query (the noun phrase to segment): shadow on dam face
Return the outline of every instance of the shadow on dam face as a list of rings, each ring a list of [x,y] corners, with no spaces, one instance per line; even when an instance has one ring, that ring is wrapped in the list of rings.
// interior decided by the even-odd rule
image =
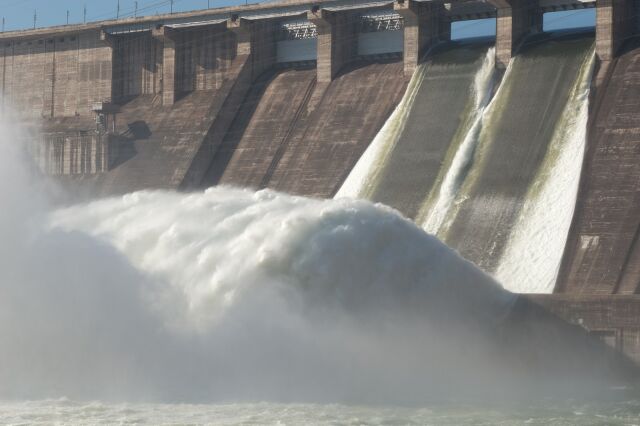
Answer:
[[[225,184],[251,188],[258,188],[262,186],[267,174],[277,163],[277,153],[286,148],[292,130],[303,111],[307,108],[309,97],[315,86],[317,72],[315,67],[272,69],[262,74],[252,86],[222,143],[216,152],[202,183],[202,187]]]
[[[406,80],[402,74],[402,62],[396,59],[388,60],[360,60],[345,66],[331,83],[316,83],[316,69],[290,69],[266,72],[252,87],[221,146],[215,155],[202,183],[203,187],[222,184],[258,189],[266,187],[298,195],[328,197],[334,194],[398,102],[406,85]]]

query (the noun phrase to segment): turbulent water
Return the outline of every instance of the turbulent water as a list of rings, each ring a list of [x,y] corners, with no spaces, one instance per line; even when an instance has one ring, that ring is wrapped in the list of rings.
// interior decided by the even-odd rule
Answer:
[[[256,192],[219,187],[196,193],[145,191],[55,210],[49,208],[41,183],[24,168],[11,141],[21,139],[5,125],[1,134],[0,196],[4,200],[0,220],[0,336],[0,397],[55,397],[177,401],[248,400],[359,402],[411,402],[444,398],[448,395],[486,394],[485,387],[510,375],[496,358],[490,335],[512,308],[514,297],[450,249],[393,210],[364,201],[307,199],[268,191]]]
[[[575,401],[561,402],[551,400],[508,407],[482,407],[466,404],[452,404],[415,408],[383,406],[353,406],[333,404],[311,404],[235,403],[211,405],[203,404],[147,404],[88,402],[59,399],[21,402],[0,402],[0,424],[31,424],[36,425],[61,424],[139,424],[162,425],[168,424],[255,425],[362,425],[393,425],[476,426],[480,425],[525,426],[557,426],[635,425],[640,424],[640,403],[636,400],[624,400],[616,402]]]

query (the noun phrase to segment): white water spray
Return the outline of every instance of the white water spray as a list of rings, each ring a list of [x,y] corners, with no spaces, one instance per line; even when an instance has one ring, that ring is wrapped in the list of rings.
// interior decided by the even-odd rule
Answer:
[[[479,135],[482,127],[484,112],[491,100],[494,87],[495,71],[495,48],[489,48],[482,64],[475,77],[473,89],[474,95],[474,107],[471,119],[471,125],[463,141],[460,145],[441,184],[436,201],[427,212],[421,212],[417,217],[426,217],[422,225],[423,229],[432,234],[437,235],[454,201],[458,191],[464,180],[465,172],[473,158],[479,139]]]
[[[522,211],[514,227],[508,244],[495,273],[495,277],[509,290],[520,293],[551,293],[554,288],[575,207],[585,148],[588,116],[588,101],[595,56],[592,52],[586,59],[578,79],[556,128],[545,159],[536,178],[529,191]]]
[[[471,389],[482,390],[500,374],[501,365],[488,355],[492,347],[485,339],[512,307],[513,298],[482,272],[394,211],[364,201],[307,199],[266,191],[252,192],[220,187],[193,194],[145,191],[50,212],[38,181],[33,181],[17,161],[16,141],[25,137],[0,124],[0,196],[3,201],[0,226],[0,397],[50,397],[179,400],[260,400],[405,402],[447,394],[459,395]]]

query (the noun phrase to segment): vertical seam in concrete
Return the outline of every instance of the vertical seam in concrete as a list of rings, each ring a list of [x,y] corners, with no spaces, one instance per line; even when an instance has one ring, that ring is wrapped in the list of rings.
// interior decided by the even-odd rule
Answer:
[[[14,68],[15,48],[15,44],[11,42],[11,78],[10,85],[13,89],[13,80]]]
[[[5,99],[5,95],[6,75],[6,46],[2,46],[2,70],[3,68],[2,75],[2,84],[0,88],[0,97],[1,95],[0,104],[0,108],[1,106],[3,110],[4,109]]]
[[[591,173],[591,166],[592,150],[597,149],[597,141],[593,139],[596,131],[597,122],[596,118],[599,113],[604,97],[602,88],[607,87],[612,77],[618,61],[614,59],[607,66],[603,80],[600,84],[592,80],[591,86],[596,88],[596,93],[592,103],[590,99],[589,113],[589,117],[587,125],[586,144],[578,190],[577,200],[584,200],[587,195],[587,182],[588,177]],[[579,227],[582,213],[579,209],[581,206],[576,203],[574,214],[569,230],[554,290],[553,293],[568,293],[568,288],[572,285],[573,273],[577,263],[576,256],[576,248],[580,235]],[[598,79],[598,73],[594,72],[592,79]],[[600,60],[600,66],[604,65]]]
[[[640,224],[638,224],[634,233],[634,235],[629,245],[629,249],[626,251],[625,258],[622,264],[620,269],[619,274],[614,285],[612,293],[616,294],[620,293],[622,282],[629,264],[630,260],[632,256],[636,251],[634,250],[638,243],[638,239],[640,231]]]
[[[308,85],[301,103],[294,115],[284,135],[260,184],[259,188],[262,189],[267,187],[286,150],[290,143],[291,137],[303,113],[307,108],[307,107],[315,88],[316,79],[313,79]]]
[[[80,34],[76,38],[76,50],[77,54],[76,58],[76,86],[75,95],[74,115],[78,114],[78,110],[80,109],[80,98],[81,94],[77,86],[79,83],[82,88],[81,68],[80,63],[81,59],[80,40]],[[89,94],[87,90],[87,97]]]
[[[54,117],[55,109],[55,94],[56,72],[56,41],[54,37],[53,42],[52,62],[51,93],[51,117]]]

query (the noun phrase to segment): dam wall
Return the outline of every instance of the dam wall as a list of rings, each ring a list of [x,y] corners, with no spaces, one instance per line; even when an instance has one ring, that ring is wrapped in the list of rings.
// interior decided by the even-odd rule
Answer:
[[[454,207],[449,213],[448,225],[440,232],[445,242],[488,272],[495,273],[523,208],[535,188],[551,143],[559,125],[568,100],[583,67],[587,65],[592,51],[593,39],[589,33],[582,35],[561,37],[544,41],[533,39],[530,44],[526,45],[514,60],[502,83],[480,133],[477,151],[467,177],[458,194]]]
[[[589,130],[588,144],[574,220],[567,245],[556,291],[563,293],[582,294],[638,294],[640,279],[640,252],[637,246],[640,226],[638,188],[640,176],[640,158],[638,149],[640,142],[640,38],[635,38],[626,42],[621,55],[609,65],[594,102]]]
[[[68,175],[90,175],[108,171],[117,156],[118,141],[113,140],[111,135],[85,131],[71,132],[67,130],[60,133],[50,133],[42,136],[42,140],[35,140],[31,148],[32,154],[39,169],[51,176]]]
[[[307,108],[316,84],[316,69],[307,67],[278,70],[264,73],[251,88],[220,147],[216,152],[203,183],[204,187],[222,184],[253,188],[264,188],[267,174],[282,148],[286,145],[296,122]]]
[[[576,312],[590,319],[576,325],[622,333],[622,350],[635,359],[635,328],[601,313],[614,308],[635,316],[634,308],[609,295],[636,295],[640,278],[640,250],[638,246],[636,147],[638,128],[637,57],[640,7],[637,0],[512,0],[429,2],[406,0],[327,0],[319,2],[300,0],[0,34],[0,103],[17,111],[20,119],[42,130],[44,137],[33,155],[43,172],[56,176],[78,196],[90,198],[149,188],[188,189],[218,184],[273,189],[306,196],[333,197],[401,99],[411,78],[420,79],[396,144],[387,153],[369,197],[395,207],[409,217],[420,221],[436,203],[461,146],[472,140],[469,161],[461,165],[459,182],[437,235],[488,272],[494,273],[541,172],[572,91],[592,56],[593,33],[554,36],[540,32],[543,12],[596,7],[595,47],[597,66],[586,153],[577,203],[556,290],[560,293],[538,302],[569,323]],[[492,42],[464,45],[449,43],[452,22],[496,17],[495,65],[497,69],[492,113],[485,115],[473,92]],[[598,302],[565,300],[564,295],[602,295]],[[483,118],[475,135],[475,118]],[[110,106],[107,114],[95,104]],[[99,127],[106,118],[112,125]]]
[[[279,59],[278,46],[286,46],[278,36],[284,21],[296,19],[313,27],[319,82],[330,81],[342,67],[359,55],[358,48],[364,15],[374,12],[386,12],[402,25],[402,48],[405,74],[410,77],[421,54],[436,43],[449,40],[451,22],[497,16],[497,66],[505,66],[525,36],[539,31],[542,12],[598,6],[597,29],[598,53],[603,60],[610,60],[625,39],[639,30],[636,17],[637,0],[602,0],[594,1],[560,0],[541,0],[534,2],[517,0],[467,1],[452,1],[446,6],[410,0],[364,2],[337,0],[314,2],[303,0],[281,4],[261,4],[176,14],[4,33],[0,34],[0,88],[4,100],[32,117],[62,117],[92,114],[90,105],[94,102],[151,94],[161,94],[165,103],[169,105],[181,94],[196,90],[209,90],[220,85],[224,71],[240,46],[251,42],[257,47],[253,52],[254,79]],[[235,44],[233,38],[245,40]]]
[[[250,68],[248,55],[235,57],[227,71],[219,89],[194,91],[181,97],[172,105],[164,105],[161,98],[156,95],[144,95],[136,97],[120,106],[119,120],[121,124],[116,131],[121,139],[120,154],[115,167],[107,173],[84,179],[83,184],[88,187],[87,191],[100,194],[121,194],[140,188],[157,188],[174,189],[182,187],[187,182],[200,181],[208,166],[210,154],[221,141],[250,85]]]
[[[326,89],[318,86],[309,103],[306,116],[302,116],[292,135],[289,147],[268,178],[267,186],[277,190],[300,195],[319,197],[332,197],[336,193],[351,170],[399,101],[406,85],[406,81],[402,76],[402,63],[396,60],[368,62],[364,61],[351,63]]]
[[[603,341],[618,353],[622,353],[628,360],[640,366],[640,325],[638,321],[640,314],[640,295],[583,295],[553,294],[551,295],[528,295],[524,298],[543,310],[552,314],[558,318],[584,330]]]
[[[203,184],[204,187],[220,184],[248,187],[257,189],[266,187],[294,194],[323,197],[332,197],[400,99],[406,83],[402,75],[402,64],[399,60],[389,59],[384,61],[364,60],[351,64],[330,83],[318,82],[315,69],[287,69],[265,74],[252,89],[214,158]]]
[[[54,117],[93,116],[90,107],[93,102],[111,98],[113,79],[112,47],[101,38],[101,33],[98,29],[74,33],[61,35],[46,34],[34,39],[0,40],[0,80],[1,104],[10,106],[23,116],[31,118]]]
[[[597,12],[596,25],[597,29],[596,38],[596,51],[600,60],[605,61],[609,61],[615,58],[619,52],[623,44],[632,36],[640,33],[640,22],[638,19],[640,12],[640,4],[635,0],[599,0],[597,3]]]
[[[391,1],[355,8],[338,3],[328,10],[311,7],[305,3],[291,5],[292,11],[262,5],[153,19],[146,18],[106,24],[62,27],[52,31],[38,30],[0,35],[5,47],[2,59],[2,101],[18,111],[19,115],[52,135],[69,130],[68,140],[77,132],[95,132],[96,126],[91,120],[104,121],[103,114],[92,108],[96,102],[114,106],[111,139],[119,141],[111,152],[118,152],[117,158],[79,179],[90,188],[85,192],[106,195],[150,187],[165,188],[183,188],[199,185],[254,83],[275,67],[303,61],[308,66],[320,65],[314,71],[314,81],[322,82],[314,90],[308,114],[317,106],[326,114],[315,113],[316,120],[331,120],[331,112],[327,102],[344,100],[356,104],[360,101],[352,92],[342,98],[331,88],[333,79],[350,82],[354,77],[341,77],[342,69],[368,55],[397,62],[402,49],[395,34],[403,33],[400,15],[394,13]],[[376,120],[363,119],[370,127],[354,132],[359,146],[338,169],[329,187],[313,193],[330,195],[353,163],[383,122],[399,95],[390,95]],[[70,70],[83,69],[78,63],[64,60],[60,52],[47,50],[69,40],[77,41],[91,39],[99,49],[92,50],[86,42],[81,42],[74,56],[93,61],[92,67],[106,72],[98,76],[84,72],[81,80]],[[42,168],[46,172],[63,168],[61,156],[52,156],[54,163]],[[296,122],[297,134],[285,139],[300,141],[305,128]],[[29,47],[25,55],[11,56],[23,46],[45,46],[39,50]],[[287,143],[277,150],[277,158],[289,158],[283,150]],[[271,161],[268,174],[276,174],[277,161]],[[313,42],[312,57],[300,50],[310,47],[309,41]],[[401,75],[396,86],[393,93],[405,83]],[[370,77],[364,84],[375,87],[375,79]],[[102,162],[94,150],[93,165]],[[24,61],[24,70],[13,65],[19,60]],[[395,79],[393,71],[379,79]],[[362,102],[359,115],[368,117]],[[362,101],[371,104],[376,103],[370,96]],[[314,19],[314,12],[328,19]],[[385,89],[383,85],[377,93],[381,96]],[[75,96],[72,108],[68,98]],[[289,186],[281,179],[280,187]],[[329,69],[328,78],[322,73]]]

